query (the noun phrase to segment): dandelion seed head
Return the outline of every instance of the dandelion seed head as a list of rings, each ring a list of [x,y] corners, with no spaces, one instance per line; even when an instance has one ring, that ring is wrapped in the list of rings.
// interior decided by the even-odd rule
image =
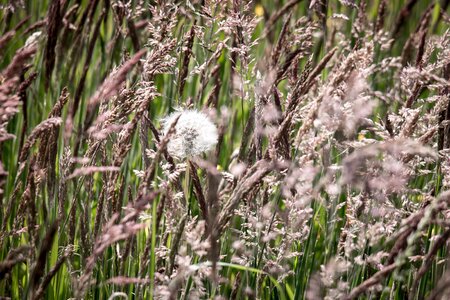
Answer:
[[[211,149],[215,145],[217,144],[218,134],[215,124],[210,120],[208,116],[201,112],[194,110],[187,110],[179,112],[175,112],[162,120],[164,133],[167,134],[172,123],[179,117],[179,118],[175,126],[175,134],[171,137],[167,147],[169,154],[178,158],[183,158],[196,156]]]

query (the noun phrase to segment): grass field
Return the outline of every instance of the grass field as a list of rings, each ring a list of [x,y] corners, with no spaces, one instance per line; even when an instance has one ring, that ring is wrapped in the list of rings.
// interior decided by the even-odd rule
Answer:
[[[188,1],[100,0],[0,0],[0,299],[286,299],[450,299],[450,257],[447,250],[450,237],[450,55],[450,0],[349,1],[345,0],[194,0]]]

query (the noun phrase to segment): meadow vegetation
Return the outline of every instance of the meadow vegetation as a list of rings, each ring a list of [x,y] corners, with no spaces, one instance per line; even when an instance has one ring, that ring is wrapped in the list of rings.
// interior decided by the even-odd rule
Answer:
[[[448,248],[450,237],[450,143],[450,1],[446,0],[302,0],[156,0],[0,0],[0,297],[14,299],[368,299],[450,299],[450,264]]]

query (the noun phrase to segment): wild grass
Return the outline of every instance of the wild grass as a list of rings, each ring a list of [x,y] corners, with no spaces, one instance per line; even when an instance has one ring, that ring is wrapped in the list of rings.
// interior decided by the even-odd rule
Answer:
[[[44,0],[0,1],[0,297],[14,299],[115,299],[450,299],[449,239],[450,169],[450,0],[349,1],[339,0],[242,1]]]

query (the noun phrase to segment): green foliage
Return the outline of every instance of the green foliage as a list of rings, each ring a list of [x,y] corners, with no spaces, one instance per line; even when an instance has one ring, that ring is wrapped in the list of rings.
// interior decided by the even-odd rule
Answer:
[[[58,1],[2,1],[0,15],[0,87],[6,87],[5,71],[34,32],[42,32],[35,42],[36,52],[22,63],[14,75],[18,81],[10,93],[0,90],[1,103],[20,95],[16,113],[3,124],[6,131],[16,137],[0,142],[2,168],[8,173],[2,185],[0,257],[0,295],[14,299],[27,298],[64,299],[75,297],[94,299],[120,297],[152,299],[165,293],[173,298],[288,299],[315,299],[326,295],[335,300],[349,294],[391,263],[398,263],[398,267],[376,282],[378,290],[369,287],[355,297],[363,299],[423,299],[432,294],[441,278],[446,276],[447,250],[445,241],[431,257],[431,261],[413,294],[414,281],[425,257],[449,227],[440,210],[441,222],[427,220],[428,209],[392,262],[387,259],[408,217],[425,210],[422,204],[444,193],[441,160],[418,160],[414,173],[404,184],[400,193],[384,193],[393,210],[398,209],[398,222],[374,244],[359,240],[358,232],[351,232],[353,222],[361,222],[368,233],[381,219],[364,212],[376,207],[376,192],[360,189],[359,185],[340,181],[346,160],[358,147],[351,144],[370,139],[376,144],[395,142],[399,130],[389,139],[380,136],[379,124],[387,133],[386,116],[392,114],[399,116],[409,96],[401,87],[401,69],[414,64],[420,48],[420,20],[433,1],[388,1],[383,15],[379,15],[383,1],[366,1],[365,12],[361,3],[345,6],[346,1],[221,1],[182,1],[173,5],[151,1],[154,11],[146,1],[61,1],[57,23],[49,8]],[[371,73],[366,82],[374,98],[381,99],[368,117],[375,123],[356,126],[348,138],[341,127],[316,144],[298,144],[295,137],[307,124],[307,112],[315,110],[314,102],[328,87],[335,88],[328,79],[343,76],[350,87],[350,74],[361,61],[355,60],[352,70],[336,76],[340,63],[371,44],[373,48],[369,61],[376,68],[387,58],[406,59],[402,66]],[[196,190],[194,173],[187,177],[183,162],[175,159],[173,166],[161,145],[164,137],[160,129],[161,118],[178,108],[209,109],[221,133],[219,147],[205,154],[193,171],[199,179],[200,191]],[[292,111],[294,118],[286,131],[288,154],[283,156],[280,144],[269,134],[263,136],[259,145],[257,129],[245,131],[267,116],[250,117],[258,110],[259,85],[267,84],[269,102],[274,103],[275,93],[281,98],[279,122],[273,127],[276,133],[287,118],[295,88],[307,83],[308,63],[313,71],[335,46],[338,52],[318,71]],[[311,179],[310,201],[304,205],[305,223],[296,231],[291,229],[285,185],[294,169],[306,170],[309,162],[316,168]],[[448,1],[436,1],[424,30],[428,41],[448,36]],[[448,89],[448,76],[443,84],[432,77],[418,94],[412,107],[419,110],[420,131],[427,125],[436,102],[424,100],[440,94],[439,89],[425,86],[439,83]],[[208,201],[209,214],[203,232],[199,225],[204,218],[199,193],[203,193],[207,202],[215,173],[220,174],[220,199],[216,207]],[[257,177],[263,167],[252,168],[259,160],[271,162],[268,171],[256,181],[237,176],[227,181],[225,177],[240,162]],[[68,90],[68,103],[62,108],[60,125],[54,128],[45,123],[64,91]],[[335,261],[343,258],[349,265],[327,287],[321,278]],[[23,145],[43,122],[46,128],[29,150],[27,160],[19,161]],[[282,44],[280,58],[273,64],[274,51],[286,20],[289,34]],[[300,138],[322,139],[321,130],[311,125]],[[127,67],[125,77],[106,86],[114,71]],[[106,127],[103,113],[113,111],[122,115]],[[359,196],[374,204],[361,207],[361,214],[352,205]],[[437,133],[423,144],[440,151]],[[235,195],[239,204],[227,214],[224,208]],[[437,62],[438,50],[428,56],[423,68]],[[381,254],[376,263],[354,263],[357,257],[363,260]],[[270,82],[284,66],[288,67],[279,83]],[[98,144],[91,134],[111,130]],[[354,243],[364,244],[348,250],[348,234],[354,234]],[[199,255],[196,245],[208,242],[206,254]],[[56,45],[50,45],[52,23],[56,26]],[[50,227],[56,222],[58,229],[54,237],[48,237]],[[121,140],[135,119],[136,123],[128,139]],[[251,183],[249,190],[236,196],[238,188]],[[33,278],[40,261],[43,276]],[[377,157],[382,160],[389,156],[383,147]],[[382,32],[368,31],[382,21]],[[407,138],[420,141],[420,133],[411,133]],[[20,254],[13,252],[22,246],[32,247]],[[188,38],[192,27],[196,25],[191,46]],[[336,185],[341,185],[337,195],[328,191]],[[303,47],[293,59],[289,62],[289,54]],[[341,168],[332,175],[328,170],[332,165]],[[148,91],[148,98],[138,94],[139,88]],[[106,170],[90,169],[99,166],[119,168]],[[195,242],[189,242],[190,234],[200,235]],[[56,66],[49,71],[48,62],[53,58]],[[20,87],[28,78],[32,81],[24,90]],[[222,217],[226,225],[219,230],[218,220]],[[46,56],[48,46],[54,49],[54,55]],[[81,285],[83,276],[87,276],[86,289]],[[45,258],[39,256],[40,250],[47,248]],[[100,240],[107,244],[99,253]],[[11,260],[16,260],[10,269],[5,266]],[[146,49],[146,53],[135,57],[140,49]],[[392,37],[392,46],[382,45]],[[9,31],[13,36],[2,44]],[[412,9],[404,10],[410,2],[414,2]],[[244,244],[241,254],[236,242]],[[114,234],[124,236],[113,242]],[[130,227],[142,225],[133,233]],[[311,121],[318,119],[318,108]],[[145,199],[144,209],[137,205]],[[143,107],[135,103],[148,101]]]

